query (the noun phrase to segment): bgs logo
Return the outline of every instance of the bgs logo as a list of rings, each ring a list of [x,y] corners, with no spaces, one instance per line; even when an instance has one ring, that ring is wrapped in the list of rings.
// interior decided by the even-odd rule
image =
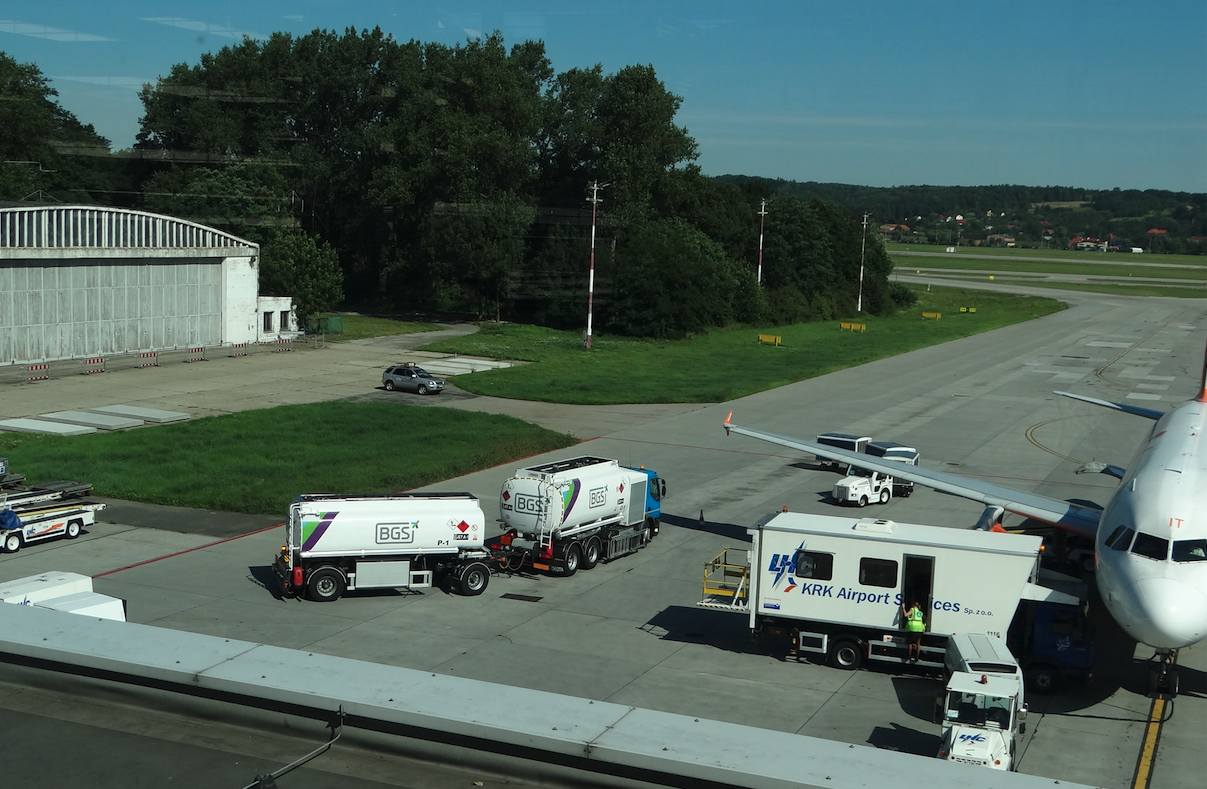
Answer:
[[[539,515],[543,513],[543,506],[540,497],[523,494],[517,494],[515,498],[515,512],[528,514]]]
[[[418,521],[407,523],[387,523],[377,524],[376,531],[376,543],[381,544],[411,544],[414,540],[414,533],[418,525]]]
[[[589,508],[594,508],[604,506],[606,503],[606,497],[607,489],[606,486],[592,489],[589,492]]]

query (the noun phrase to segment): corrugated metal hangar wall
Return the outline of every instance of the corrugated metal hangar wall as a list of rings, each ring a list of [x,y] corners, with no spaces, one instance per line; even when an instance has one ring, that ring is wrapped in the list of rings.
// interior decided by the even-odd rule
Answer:
[[[91,356],[255,341],[257,326],[258,246],[237,237],[175,218],[127,210],[76,206],[0,209],[0,364],[48,361]]]

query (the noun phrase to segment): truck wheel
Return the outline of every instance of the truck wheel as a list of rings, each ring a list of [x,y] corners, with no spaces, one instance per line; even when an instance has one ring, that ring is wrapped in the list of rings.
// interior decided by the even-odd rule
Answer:
[[[867,506],[868,502],[868,497],[865,495],[861,495],[858,500],[858,506],[862,508]]]
[[[4,537],[3,544],[4,550],[10,553],[14,553],[18,552],[22,545],[22,539],[19,532],[13,531]]]
[[[459,588],[462,596],[478,596],[488,587],[490,572],[486,565],[480,562],[476,562],[466,567],[461,574],[459,581]]]
[[[1028,675],[1029,683],[1033,691],[1040,694],[1052,693],[1059,684],[1060,675],[1058,669],[1051,666],[1042,665],[1029,668]]]
[[[845,639],[836,642],[831,648],[829,659],[832,666],[848,670],[855,670],[859,668],[863,659],[861,647],[856,641]]]
[[[593,569],[598,563],[601,557],[601,545],[597,537],[591,537],[585,544],[582,556],[582,569],[587,570]]]
[[[78,519],[74,519],[68,522],[65,534],[64,536],[68,539],[75,539],[80,535],[82,528],[82,521]]]
[[[879,500],[880,504],[887,504],[890,499],[890,493],[888,489],[882,489],[879,496]]]
[[[660,528],[660,524],[658,520],[653,518],[647,518],[645,522],[647,533],[647,538],[646,540],[647,544],[652,541],[653,538],[658,535]]]
[[[582,555],[581,547],[576,542],[567,548],[565,554],[564,559],[565,577],[573,576],[578,570]]]
[[[312,573],[307,584],[308,597],[315,602],[327,602],[336,600],[342,595],[346,588],[346,583],[341,573],[336,569],[329,567],[324,567]]]

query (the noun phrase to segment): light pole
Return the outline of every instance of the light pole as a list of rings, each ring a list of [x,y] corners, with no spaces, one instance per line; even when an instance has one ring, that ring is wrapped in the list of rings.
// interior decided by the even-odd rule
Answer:
[[[587,324],[585,344],[587,349],[591,349],[593,306],[594,268],[594,261],[596,230],[596,216],[597,204],[603,200],[598,197],[598,191],[608,185],[606,184],[600,185],[596,179],[591,186],[592,195],[589,199],[592,205],[592,216],[590,250],[590,267],[589,280]]]
[[[861,244],[861,254],[857,303],[857,312],[861,314],[862,296],[862,288],[864,276],[864,265],[866,242],[866,231],[869,213],[865,213],[863,216],[862,226],[863,230]]]
[[[767,199],[762,199],[759,213],[760,219],[760,228],[757,271],[756,282],[761,287],[761,278],[764,231],[764,220],[767,213],[766,209]]]

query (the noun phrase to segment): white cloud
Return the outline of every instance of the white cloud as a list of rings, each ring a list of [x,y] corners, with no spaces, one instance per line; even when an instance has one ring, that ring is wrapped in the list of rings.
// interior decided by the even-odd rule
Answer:
[[[0,32],[5,32],[57,41],[70,42],[91,42],[116,41],[116,39],[43,25],[26,23],[9,20],[0,20]]]
[[[245,36],[254,39],[266,39],[264,35],[232,29],[228,26],[177,17],[144,17],[142,21],[146,21],[227,38],[241,41]]]

